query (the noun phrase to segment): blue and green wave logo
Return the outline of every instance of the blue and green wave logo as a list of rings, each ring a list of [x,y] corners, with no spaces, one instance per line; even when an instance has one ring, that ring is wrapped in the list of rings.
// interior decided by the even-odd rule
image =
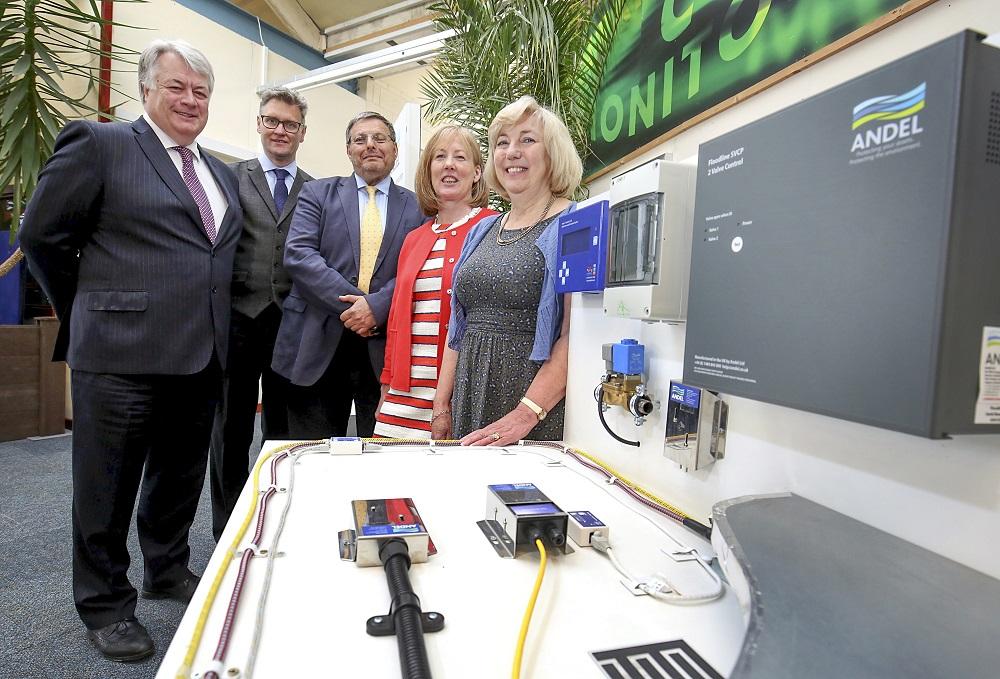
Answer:
[[[996,347],[1000,347],[1000,335],[988,335],[986,344],[987,348]]]
[[[926,81],[911,90],[899,95],[885,95],[869,99],[860,103],[854,107],[852,130],[876,120],[893,120],[907,117],[916,113],[923,109],[925,105],[926,89]]]

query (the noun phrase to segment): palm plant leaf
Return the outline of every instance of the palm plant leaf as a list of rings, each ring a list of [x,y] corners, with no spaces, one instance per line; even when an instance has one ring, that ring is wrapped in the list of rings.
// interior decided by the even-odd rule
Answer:
[[[102,57],[109,57],[116,62],[134,63],[137,52],[113,43],[106,52],[93,38],[93,28],[106,25],[121,26],[125,24],[105,21],[95,0],[83,4],[72,0],[14,0],[0,4],[0,101],[4,101],[0,113],[0,188],[13,187],[13,214],[10,239],[13,243],[24,205],[37,184],[37,175],[44,162],[52,152],[58,131],[72,118],[99,113],[91,102],[93,92],[99,84],[107,84],[93,66],[77,63],[82,55],[92,64]],[[82,80],[84,93],[75,97],[68,93],[66,85],[70,83],[78,87]],[[119,2],[140,2],[144,0],[115,0]]]
[[[584,158],[590,153],[589,134],[599,91],[613,40],[628,0],[439,0],[429,8],[438,15],[437,23],[439,30],[453,29],[456,33],[445,44],[421,86],[428,101],[424,112],[432,122],[452,121],[470,128],[480,137],[485,155],[487,127],[499,110],[522,95],[529,94],[561,116],[566,123],[579,153]]]

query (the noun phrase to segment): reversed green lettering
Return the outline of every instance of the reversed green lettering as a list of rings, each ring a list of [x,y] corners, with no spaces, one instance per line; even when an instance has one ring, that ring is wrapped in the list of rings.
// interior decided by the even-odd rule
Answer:
[[[601,136],[605,142],[611,142],[616,140],[621,130],[624,118],[624,105],[620,96],[611,93],[604,101],[600,117],[601,121]],[[609,126],[608,121],[609,113],[614,115],[616,121]]]
[[[672,111],[674,58],[672,57],[664,63],[663,74],[663,86],[661,119],[669,116]]]
[[[722,32],[719,39],[719,55],[725,61],[732,61],[740,56],[749,46],[760,31],[771,5],[771,0],[757,0],[758,8],[749,27],[738,39],[733,36],[733,25],[736,14],[744,0],[733,0],[724,19]]]
[[[646,129],[652,127],[653,123],[655,99],[654,95],[655,89],[655,73],[649,73],[646,82],[646,98],[643,100],[639,85],[632,86],[630,94],[629,111],[629,119],[628,134],[632,137],[636,131],[636,118],[640,116]]]

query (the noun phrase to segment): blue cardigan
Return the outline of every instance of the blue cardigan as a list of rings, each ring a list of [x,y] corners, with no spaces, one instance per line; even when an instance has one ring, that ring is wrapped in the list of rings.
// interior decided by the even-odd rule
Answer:
[[[535,242],[543,257],[545,266],[533,345],[529,359],[540,364],[549,358],[552,348],[559,337],[563,315],[563,295],[556,292],[554,285],[557,267],[557,247],[560,218],[567,212],[575,209],[576,204],[572,203],[560,215],[549,224]],[[495,223],[502,215],[483,219],[472,229],[466,239],[458,261],[455,267],[455,277],[463,264],[482,241]],[[467,327],[467,320],[465,308],[457,298],[453,296],[448,339],[448,346],[458,352]]]

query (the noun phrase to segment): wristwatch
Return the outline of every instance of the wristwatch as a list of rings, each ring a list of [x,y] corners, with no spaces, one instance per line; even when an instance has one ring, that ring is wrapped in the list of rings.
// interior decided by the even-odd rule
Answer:
[[[535,414],[539,421],[544,420],[548,414],[546,410],[541,407],[526,396],[524,396],[519,400]]]

